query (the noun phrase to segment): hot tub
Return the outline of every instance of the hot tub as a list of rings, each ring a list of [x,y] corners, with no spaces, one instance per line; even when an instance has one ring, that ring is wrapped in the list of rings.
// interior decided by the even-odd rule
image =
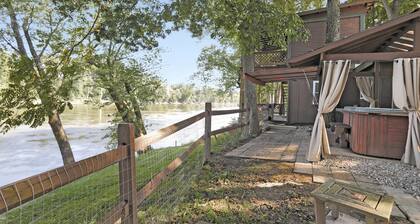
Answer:
[[[343,113],[343,123],[348,125],[351,127],[350,140],[350,146],[353,152],[360,154],[379,157],[397,159],[401,159],[404,152],[408,129],[408,119],[407,112],[398,109],[384,108],[351,107],[350,107],[347,107],[336,110]]]

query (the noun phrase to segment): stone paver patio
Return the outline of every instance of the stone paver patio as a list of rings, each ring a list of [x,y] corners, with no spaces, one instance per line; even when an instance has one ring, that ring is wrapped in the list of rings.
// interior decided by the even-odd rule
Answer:
[[[393,216],[404,217],[414,223],[420,223],[420,201],[398,189],[383,186],[376,182],[366,177],[358,175],[348,171],[337,168],[328,168],[315,163],[310,163],[305,160],[306,153],[309,148],[310,134],[310,127],[302,127],[279,125],[270,125],[269,130],[242,146],[226,154],[225,156],[232,157],[246,158],[255,159],[272,160],[283,162],[293,162],[295,165],[294,172],[303,174],[312,175],[314,183],[323,183],[330,179],[335,179],[335,180],[357,185],[367,189],[373,190],[379,193],[386,193],[395,197],[395,205],[392,214]],[[352,153],[350,149],[346,149],[331,147],[333,157],[338,155],[362,157],[363,156]],[[370,156],[369,159],[375,159]]]

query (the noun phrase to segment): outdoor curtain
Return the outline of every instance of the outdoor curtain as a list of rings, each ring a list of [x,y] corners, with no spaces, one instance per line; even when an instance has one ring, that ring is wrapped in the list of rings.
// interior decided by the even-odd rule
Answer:
[[[402,158],[402,162],[414,165],[418,168],[420,168],[420,58],[404,59],[398,59],[394,60],[393,73],[393,100],[395,105],[399,108],[408,112],[408,116],[409,122],[407,139],[405,148],[405,152]]]
[[[356,77],[356,83],[359,89],[363,99],[364,100],[370,103],[370,107],[372,108],[375,107],[374,90],[374,77],[360,76],[361,77]]]
[[[341,60],[337,61],[324,61],[323,66],[322,85],[319,99],[318,112],[313,128],[308,152],[306,156],[308,161],[320,161],[321,156],[330,155],[330,150],[325,121],[324,120],[324,114],[332,112],[336,106],[338,104],[344,90],[348,77],[351,64],[351,60]]]

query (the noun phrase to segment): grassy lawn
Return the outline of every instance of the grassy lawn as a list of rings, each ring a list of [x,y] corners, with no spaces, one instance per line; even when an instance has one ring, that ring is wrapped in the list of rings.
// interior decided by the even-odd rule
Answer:
[[[8,223],[94,223],[115,205],[118,203],[119,199],[118,165],[116,164],[105,169],[51,192],[46,195],[0,216],[0,224]],[[187,173],[191,171],[191,167],[195,170],[201,170],[202,158],[202,146],[200,146],[176,172],[166,181],[159,188],[140,208],[141,209],[140,216],[148,216],[149,210],[151,214],[154,209],[159,208],[161,212],[168,208],[161,205],[165,202],[172,201],[171,206],[178,202],[183,198],[180,194],[188,191],[190,184],[185,181],[192,181],[194,176]],[[137,188],[139,189],[171,162],[177,156],[185,150],[189,146],[181,146],[153,150],[139,156],[136,163],[137,173]],[[212,151],[219,151],[225,145],[234,144],[237,134],[224,134],[219,136],[212,141],[213,146]],[[181,188],[176,184],[183,184]],[[177,191],[181,189],[184,191]]]

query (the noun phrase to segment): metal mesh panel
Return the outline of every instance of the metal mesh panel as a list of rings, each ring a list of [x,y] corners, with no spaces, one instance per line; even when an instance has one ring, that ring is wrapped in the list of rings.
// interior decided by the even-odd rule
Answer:
[[[79,180],[48,193],[43,196],[0,215],[0,224],[31,223],[94,223],[99,220],[119,202],[119,184],[118,165],[114,165],[98,172],[82,178]]]
[[[282,51],[279,50],[275,51],[267,51],[259,52],[255,53],[255,66],[259,66],[262,67],[267,66],[271,66],[282,65],[286,63],[287,57],[287,51]]]

